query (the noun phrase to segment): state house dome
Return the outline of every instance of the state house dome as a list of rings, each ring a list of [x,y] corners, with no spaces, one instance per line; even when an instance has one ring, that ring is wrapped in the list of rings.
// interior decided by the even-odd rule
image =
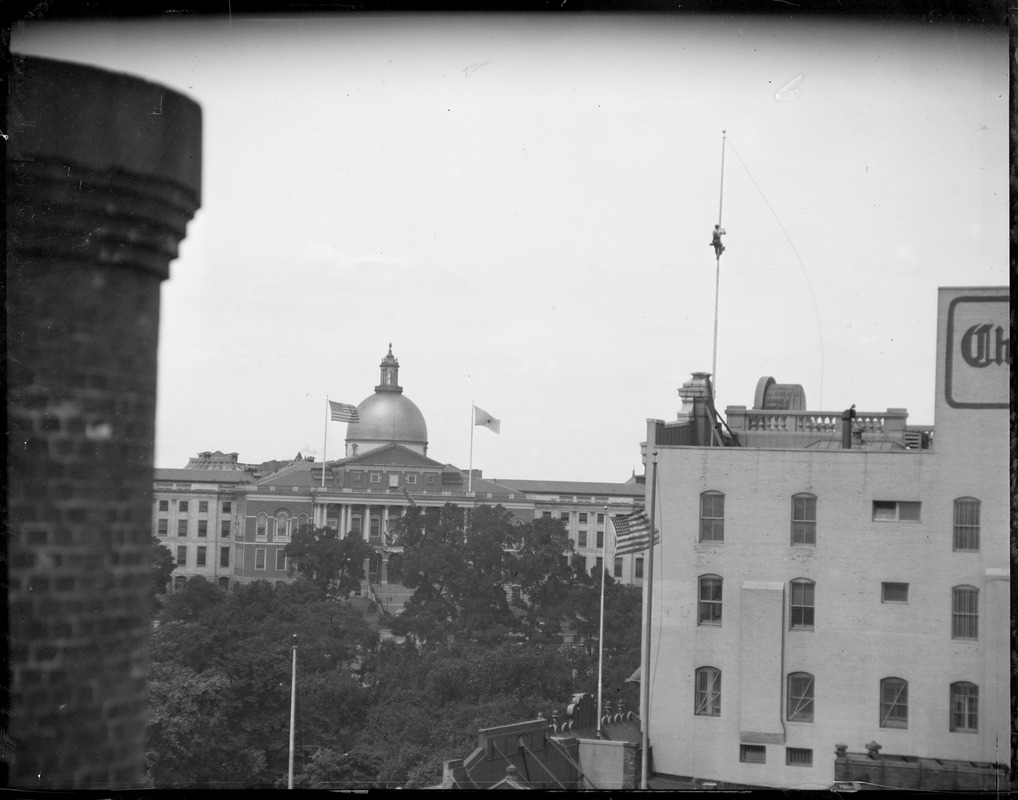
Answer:
[[[374,393],[363,400],[357,407],[359,421],[348,423],[346,439],[346,456],[358,455],[394,442],[425,455],[427,451],[427,426],[423,415],[416,405],[403,394],[403,389],[398,382],[399,362],[393,355],[390,343],[388,352],[380,364],[380,383],[375,388]]]

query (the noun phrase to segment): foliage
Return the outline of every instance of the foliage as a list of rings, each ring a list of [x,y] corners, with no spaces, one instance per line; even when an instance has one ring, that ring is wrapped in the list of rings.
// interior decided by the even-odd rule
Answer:
[[[415,590],[405,614],[391,622],[395,633],[410,633],[406,641],[380,640],[351,605],[328,597],[343,580],[329,565],[329,532],[321,529],[306,538],[305,569],[295,583],[277,587],[261,581],[226,593],[199,577],[166,596],[153,636],[147,763],[155,787],[279,788],[286,785],[292,638],[297,633],[297,664],[295,786],[316,789],[349,789],[435,786],[440,781],[444,760],[467,757],[475,746],[478,729],[561,713],[574,692],[596,692],[601,584],[574,556],[560,520],[541,520],[517,526],[503,507],[478,508],[467,517],[453,505],[424,514],[415,508],[401,521],[402,581]],[[625,682],[639,664],[641,590],[617,583],[604,573],[604,697],[636,709],[639,684]],[[559,632],[575,633],[584,646],[564,645]],[[506,602],[511,586],[523,587],[521,599]]]
[[[151,564],[154,584],[154,595],[161,595],[165,593],[176,565],[172,551],[163,544],[158,537],[152,536]]]
[[[331,528],[321,528],[308,524],[300,527],[285,548],[286,556],[293,560],[294,568],[315,584],[330,598],[347,598],[353,592],[358,590],[364,577],[364,562],[372,556],[373,551],[363,539],[353,536],[340,538],[337,531]]]

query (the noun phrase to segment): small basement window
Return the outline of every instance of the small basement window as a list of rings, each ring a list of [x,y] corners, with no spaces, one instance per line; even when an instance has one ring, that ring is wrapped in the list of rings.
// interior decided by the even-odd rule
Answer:
[[[912,501],[875,501],[872,506],[872,520],[877,521],[920,521],[920,515],[921,503]]]

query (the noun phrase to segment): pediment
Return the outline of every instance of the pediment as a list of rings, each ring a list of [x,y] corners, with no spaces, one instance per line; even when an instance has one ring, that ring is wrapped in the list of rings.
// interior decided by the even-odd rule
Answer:
[[[385,467],[399,466],[415,468],[427,468],[440,469],[445,465],[395,442],[359,455],[349,457],[338,462],[333,462],[333,467],[341,469],[350,468]]]

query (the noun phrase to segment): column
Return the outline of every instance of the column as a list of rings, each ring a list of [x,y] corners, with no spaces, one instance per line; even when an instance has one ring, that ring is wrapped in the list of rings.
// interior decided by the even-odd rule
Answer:
[[[14,749],[8,785],[42,790],[135,789],[143,787],[148,645],[152,619],[150,553],[157,350],[161,284],[200,200],[201,110],[193,101],[160,85],[95,68],[12,54],[6,172],[8,255],[8,471],[9,731]]]

